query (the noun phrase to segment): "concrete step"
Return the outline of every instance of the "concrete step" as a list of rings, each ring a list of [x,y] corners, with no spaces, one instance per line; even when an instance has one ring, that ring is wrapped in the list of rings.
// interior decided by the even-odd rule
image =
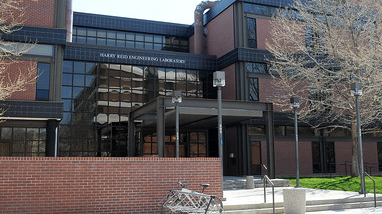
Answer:
[[[374,207],[374,197],[365,197],[363,198],[356,198],[336,199],[320,200],[306,201],[306,212],[312,212],[320,211],[335,210],[352,209],[361,208]],[[260,214],[273,213],[273,203],[262,203],[260,204],[253,204],[231,205],[225,205],[224,208],[226,214],[232,213],[239,214],[250,214],[248,213]],[[284,213],[284,202],[276,202],[275,205],[275,213]],[[377,197],[377,206],[382,206],[382,197]]]
[[[223,189],[246,189],[247,183],[246,178],[234,177],[230,178],[226,178],[223,183]],[[286,187],[290,186],[290,181],[287,179],[272,179],[270,180],[274,183],[275,187]],[[254,186],[255,188],[259,188],[263,187],[263,182],[262,178],[258,177],[255,177],[254,180]],[[270,186],[268,185],[267,185],[268,187]]]

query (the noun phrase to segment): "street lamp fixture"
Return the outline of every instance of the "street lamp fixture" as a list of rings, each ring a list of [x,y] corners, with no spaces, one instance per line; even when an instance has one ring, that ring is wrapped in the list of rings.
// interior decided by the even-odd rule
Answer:
[[[222,185],[223,183],[223,178],[224,174],[223,165],[223,143],[222,124],[222,98],[221,87],[224,87],[225,85],[225,72],[223,71],[217,71],[213,73],[213,87],[217,87],[218,111],[218,136],[219,152],[219,156],[221,160],[221,165]]]
[[[178,105],[182,102],[182,95],[181,91],[174,91],[173,94],[172,99],[172,103],[176,104],[175,105],[176,115],[176,156],[178,159],[179,155],[179,109]]]
[[[361,132],[360,116],[359,97],[362,96],[362,83],[351,83],[350,87],[351,91],[351,95],[355,97],[356,106],[357,122],[357,129],[358,143],[359,163],[360,176],[361,184],[361,191],[358,193],[362,194],[366,197],[365,183],[364,176],[363,157],[362,139]]]
[[[294,120],[295,138],[295,147],[296,165],[296,188],[300,187],[299,182],[299,161],[298,136],[298,128],[297,117],[297,113],[296,109],[300,107],[299,98],[300,97],[292,97],[290,100],[291,105],[294,110]]]
[[[213,73],[213,87],[224,87],[225,85],[225,72],[223,71],[217,71]]]

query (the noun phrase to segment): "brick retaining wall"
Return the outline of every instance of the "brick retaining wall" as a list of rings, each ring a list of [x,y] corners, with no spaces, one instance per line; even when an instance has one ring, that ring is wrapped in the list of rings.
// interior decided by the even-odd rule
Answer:
[[[221,196],[221,176],[220,159],[216,158],[88,158],[63,158],[27,157],[23,158],[9,157],[0,157],[0,213],[160,213],[160,200],[167,194],[169,189],[177,188],[177,181],[184,181],[190,184],[188,188],[195,190],[200,190],[200,183],[210,183],[211,187],[207,188],[206,193]]]

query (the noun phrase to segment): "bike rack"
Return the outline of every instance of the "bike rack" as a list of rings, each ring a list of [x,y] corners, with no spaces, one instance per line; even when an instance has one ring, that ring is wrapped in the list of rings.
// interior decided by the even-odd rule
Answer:
[[[373,181],[374,189],[374,207],[377,207],[376,198],[376,189],[375,180],[366,172],[363,173]],[[366,187],[365,186],[365,191],[366,191]],[[366,194],[365,192],[365,197],[366,195]]]
[[[162,213],[196,213],[215,214],[223,212],[223,205],[221,200],[217,196],[204,194],[188,190],[189,189],[183,189],[181,190],[171,190],[166,197],[162,199],[160,203],[163,202],[162,207]]]

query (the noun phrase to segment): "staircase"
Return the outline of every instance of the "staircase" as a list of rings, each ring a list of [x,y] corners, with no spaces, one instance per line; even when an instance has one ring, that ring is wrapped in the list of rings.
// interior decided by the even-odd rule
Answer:
[[[306,212],[324,211],[333,210],[353,209],[357,208],[361,208],[374,207],[374,197],[361,197],[363,198],[340,199],[322,200],[306,201]],[[224,208],[226,214],[234,213],[235,214],[264,214],[273,213],[273,206],[272,202],[268,203],[256,204],[229,205],[225,205]],[[284,206],[282,202],[277,202],[279,203],[275,203],[275,213],[284,213]],[[377,207],[382,205],[382,197],[377,197]]]
[[[239,214],[260,214],[273,213],[273,208],[272,187],[266,187],[266,203],[264,203],[263,181],[260,177],[254,178],[254,183],[255,189],[246,189],[247,182],[246,178],[238,177],[224,177],[223,187],[228,201],[223,202],[225,213],[228,214],[232,213]],[[369,193],[366,198],[361,194],[350,192],[307,189],[306,208],[306,212],[330,211],[337,210],[342,210],[362,208],[370,208],[374,207],[374,198],[372,193]],[[272,179],[272,181],[275,185],[275,213],[284,213],[283,193],[283,189],[288,188],[290,185],[289,180],[279,179]],[[382,196],[377,194],[377,207],[382,207]]]

